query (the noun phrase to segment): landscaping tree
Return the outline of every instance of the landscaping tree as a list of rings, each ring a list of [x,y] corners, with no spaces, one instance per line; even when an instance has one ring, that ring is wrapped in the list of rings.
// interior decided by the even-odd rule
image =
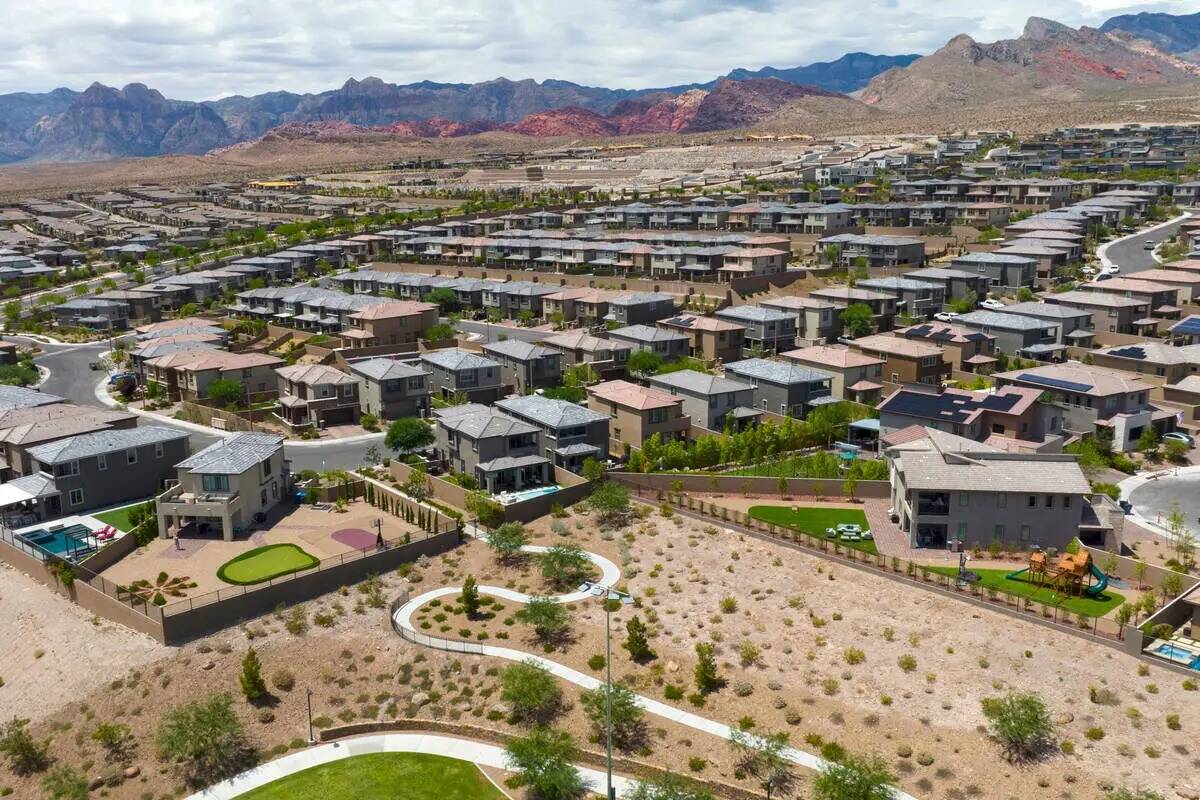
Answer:
[[[1148,569],[1148,565],[1145,561],[1137,560],[1134,565],[1134,576],[1140,588],[1144,585],[1144,579]]]
[[[872,329],[872,312],[868,305],[861,303],[853,303],[842,311],[839,318],[852,338],[857,338],[868,335]]]
[[[1165,800],[1162,794],[1146,789],[1135,789],[1122,787],[1111,790],[1105,794],[1105,800]]]
[[[603,684],[594,689],[584,691],[580,697],[581,706],[591,722],[596,735],[602,742],[607,730],[610,699],[611,707],[612,741],[615,747],[626,752],[637,750],[646,742],[646,731],[644,711],[637,701],[636,695],[623,685],[614,684],[610,693],[607,684]]]
[[[474,490],[469,492],[466,498],[466,510],[473,515],[480,525],[489,528],[501,525],[504,515],[504,508],[499,502],[492,499],[486,492]]]
[[[463,585],[460,597],[460,603],[468,619],[475,619],[478,614],[481,602],[476,580],[472,575],[467,575]]]
[[[86,800],[88,792],[88,781],[78,771],[66,764],[58,764],[45,777],[42,782],[43,790],[47,800]]]
[[[411,417],[398,419],[390,423],[385,436],[385,444],[388,448],[401,453],[406,453],[426,447],[434,442],[435,437],[432,428],[423,420]]]
[[[422,463],[413,466],[408,477],[400,487],[401,491],[418,502],[423,502],[432,494],[426,466]]]
[[[709,694],[717,690],[724,684],[718,675],[715,657],[715,646],[711,643],[697,643],[694,648],[698,659],[694,672],[696,688],[702,694]]]
[[[178,310],[177,316],[181,318],[184,317],[192,316],[198,313],[200,307],[195,303],[184,303]]]
[[[529,542],[529,536],[523,524],[519,522],[510,522],[502,525],[489,533],[486,541],[501,562],[512,562]]]
[[[422,333],[422,338],[428,342],[436,342],[445,341],[454,338],[456,334],[455,328],[449,324],[439,323],[430,327]]]
[[[582,467],[582,475],[587,481],[599,483],[607,478],[605,466],[595,458],[589,457],[584,460]]]
[[[982,698],[982,711],[989,724],[990,733],[1003,745],[1006,758],[1011,762],[1034,760],[1046,752],[1053,741],[1054,727],[1042,699],[1034,693],[1011,693],[1001,698]]]
[[[235,775],[252,765],[256,758],[254,749],[246,739],[241,722],[233,711],[231,699],[228,694],[212,694],[202,699],[170,709],[160,723],[157,733],[157,746],[161,757],[175,763],[181,771],[183,779],[190,788],[202,788]]]
[[[780,793],[786,793],[795,781],[795,764],[783,755],[788,743],[788,735],[784,733],[755,734],[741,728],[734,728],[730,735],[730,742],[735,751],[739,766],[742,770],[755,777],[768,798]]]
[[[112,763],[126,763],[131,759],[136,743],[132,736],[129,726],[117,723],[100,723],[90,737],[99,744],[104,750],[108,761]]]
[[[570,622],[566,608],[554,597],[531,597],[527,604],[513,615],[517,621],[530,625],[538,639],[549,646],[564,638],[570,627]]]
[[[208,395],[212,400],[225,407],[236,406],[241,403],[246,396],[243,384],[237,380],[221,378],[211,382],[208,387]]]
[[[28,731],[29,720],[14,718],[0,726],[0,752],[8,758],[11,771],[17,775],[26,775],[46,769],[49,762],[48,754],[49,740],[37,742]]]
[[[624,646],[629,653],[632,660],[639,663],[651,660],[656,657],[648,642],[648,628],[635,614],[626,624],[627,636]]]
[[[1146,426],[1139,437],[1137,445],[1138,449],[1147,459],[1154,460],[1158,456],[1159,433],[1151,426]]]
[[[544,667],[531,659],[502,669],[499,678],[501,700],[508,704],[515,720],[526,724],[546,724],[562,709],[562,691],[555,677]]]
[[[654,374],[663,364],[662,358],[654,352],[647,350],[638,350],[629,355],[626,363],[627,371],[633,374],[648,375]]]
[[[1169,602],[1171,598],[1178,596],[1182,591],[1182,576],[1174,572],[1168,572],[1161,578],[1160,587],[1164,603]]]
[[[442,314],[447,314],[458,311],[461,305],[456,294],[452,289],[445,287],[441,287],[430,292],[426,299],[426,302],[434,303],[438,305]]]
[[[261,663],[254,648],[250,647],[243,659],[241,673],[239,678],[242,691],[247,700],[253,703],[263,698],[267,693],[267,687],[261,672]]]
[[[554,545],[539,556],[539,563],[543,577],[555,588],[561,590],[579,585],[581,581],[587,578],[592,563],[584,550],[576,542],[568,541]]]
[[[1189,448],[1184,442],[1173,439],[1165,441],[1164,447],[1165,455],[1168,461],[1178,464],[1186,463]]]
[[[828,761],[813,780],[813,800],[890,800],[893,796],[890,784],[896,779],[889,770],[886,761],[876,756],[858,756],[846,753],[839,761]]]
[[[507,766],[514,775],[515,786],[528,788],[529,796],[537,800],[572,800],[583,792],[584,783],[574,765],[579,753],[570,735],[567,732],[536,726],[527,736],[511,739],[506,747]]]
[[[714,800],[713,795],[708,790],[697,784],[673,773],[667,773],[657,777],[650,778],[640,782],[628,793],[624,797],[628,800]]]
[[[611,480],[607,480],[595,487],[588,500],[589,505],[596,512],[600,525],[614,525],[619,524],[630,514],[629,489],[623,485]]]

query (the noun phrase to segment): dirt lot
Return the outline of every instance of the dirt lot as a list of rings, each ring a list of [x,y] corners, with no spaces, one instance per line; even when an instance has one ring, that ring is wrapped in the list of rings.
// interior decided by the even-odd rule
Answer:
[[[614,674],[660,700],[668,683],[692,692],[693,644],[714,640],[727,686],[696,709],[683,699],[677,705],[729,723],[753,722],[757,731],[787,731],[795,745],[814,751],[827,742],[886,756],[907,790],[923,798],[1024,797],[1098,798],[1103,784],[1139,784],[1164,790],[1200,769],[1194,736],[1196,693],[1184,693],[1179,675],[1141,663],[1104,646],[942,598],[905,584],[835,566],[817,558],[656,512],[620,531],[601,534],[589,518],[578,515],[531,525],[539,544],[571,539],[622,564],[641,607],[613,614],[615,633],[633,612],[650,622],[658,658],[648,666],[635,666],[624,652],[614,647]],[[53,736],[52,754],[95,775],[104,768],[88,734],[100,721],[122,721],[134,728],[142,775],[108,791],[108,797],[131,800],[178,791],[177,781],[154,756],[153,737],[159,716],[182,699],[214,691],[231,692],[256,746],[277,753],[307,736],[304,688],[314,689],[313,713],[320,725],[393,716],[436,718],[512,730],[496,705],[498,660],[440,654],[402,641],[391,631],[385,608],[372,607],[368,595],[353,586],[294,611],[286,610],[178,649],[147,647],[112,668],[79,670],[73,693],[45,702],[37,733]],[[1012,767],[1001,759],[998,747],[981,734],[980,698],[1011,689],[1037,691],[1060,721],[1059,739],[1074,743],[1075,752],[1034,766]],[[415,593],[475,576],[479,582],[537,592],[545,588],[535,563],[501,567],[483,542],[474,541],[414,569],[407,578],[387,574],[376,602],[388,602],[407,587]],[[686,772],[689,758],[704,759],[697,777],[736,781],[730,747],[707,736],[650,718],[648,752],[638,758]],[[239,700],[237,666],[250,643],[259,650],[267,677],[288,669],[295,681],[268,714]],[[452,612],[441,622],[426,608],[431,634],[453,637],[487,631],[490,641],[537,652],[524,625],[507,621],[515,608],[505,603],[486,622],[470,622]],[[589,657],[603,652],[603,613],[597,603],[573,608],[574,640],[548,656],[587,672]],[[82,622],[63,639],[75,650],[127,652],[111,633]],[[557,721],[584,743],[591,732],[571,686],[563,686],[571,707]],[[0,786],[13,785],[18,797],[34,797],[34,780],[17,780],[5,773]],[[1114,691],[1112,704],[1090,703],[1088,686]],[[18,639],[11,615],[0,626],[0,644]],[[743,641],[759,651],[748,667],[740,665]],[[1166,715],[1182,714],[1183,730],[1168,730]],[[288,632],[290,616],[304,617],[306,631]],[[1089,742],[1083,731],[1102,727],[1104,738]],[[902,655],[916,660],[909,672],[899,664]],[[863,651],[859,664],[845,655],[852,648]],[[12,694],[8,685],[0,690],[6,710]]]

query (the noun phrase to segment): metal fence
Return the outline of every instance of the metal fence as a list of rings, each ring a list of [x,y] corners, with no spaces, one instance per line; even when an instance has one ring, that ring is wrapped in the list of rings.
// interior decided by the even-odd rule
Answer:
[[[395,617],[396,611],[403,605],[408,602],[409,597],[401,597],[393,601],[390,608],[390,618],[392,626],[396,633],[406,640],[418,645],[446,651],[478,655],[484,655],[484,649],[482,644],[426,635],[404,627],[398,624]]]

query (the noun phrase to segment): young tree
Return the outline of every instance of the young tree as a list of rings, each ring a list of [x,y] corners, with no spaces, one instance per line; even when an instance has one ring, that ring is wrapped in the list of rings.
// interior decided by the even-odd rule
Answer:
[[[424,501],[432,494],[426,466],[422,463],[412,466],[409,476],[400,487],[402,492],[418,502]]]
[[[611,707],[612,737],[614,746],[623,751],[628,752],[639,749],[646,739],[646,728],[644,720],[644,711],[638,703],[635,695],[623,685],[614,684],[610,693],[606,683],[594,689],[584,691],[580,697],[581,706],[591,722],[596,735],[602,740],[607,730],[610,699]]]
[[[104,749],[107,760],[111,763],[126,763],[131,759],[136,743],[132,736],[129,726],[117,723],[100,723],[90,737]]]
[[[579,753],[570,736],[567,732],[536,726],[527,736],[511,739],[505,748],[509,771],[514,773],[516,785],[528,788],[531,796],[537,800],[572,800],[582,793],[585,784],[573,764]]]
[[[463,585],[460,597],[460,603],[468,619],[473,619],[477,617],[481,602],[476,580],[473,575],[467,575]]]
[[[1138,449],[1147,459],[1152,460],[1157,458],[1158,452],[1159,436],[1156,430],[1151,426],[1146,426],[1139,437],[1137,445]]]
[[[423,420],[411,417],[394,420],[389,426],[385,436],[385,446],[394,451],[406,453],[426,447],[434,442],[435,437],[432,428]]]
[[[433,290],[427,297],[426,301],[432,303],[437,304],[442,314],[447,314],[458,311],[462,306],[456,294],[452,289],[446,287],[442,287]]]
[[[1175,572],[1168,572],[1161,578],[1160,587],[1164,603],[1168,602],[1182,592],[1182,576]]]
[[[519,522],[510,522],[502,525],[490,532],[487,537],[487,543],[501,562],[512,562],[529,542],[529,536],[523,524]]]
[[[896,778],[888,768],[886,761],[876,756],[859,756],[848,754],[837,761],[827,762],[813,781],[813,800],[891,800],[893,795],[890,785]]]
[[[868,335],[872,329],[872,314],[869,306],[862,303],[853,303],[842,311],[839,318],[852,338],[857,338]]]
[[[1137,560],[1134,565],[1134,576],[1140,588],[1144,585],[1144,579],[1148,569],[1148,565],[1145,561]]]
[[[499,676],[501,700],[508,704],[514,717],[521,722],[531,724],[546,724],[562,709],[562,691],[556,678],[546,669],[532,659],[503,668]]]
[[[466,498],[466,510],[475,517],[479,524],[487,528],[492,528],[503,524],[504,508],[499,502],[491,498],[487,493],[477,490],[471,490]]]
[[[713,795],[705,788],[674,773],[669,773],[641,781],[625,796],[626,800],[714,800]]]
[[[591,567],[591,561],[583,549],[576,542],[568,541],[554,545],[540,555],[539,562],[543,577],[555,588],[560,590],[577,586],[587,577]]]
[[[0,753],[8,758],[10,768],[15,775],[26,775],[46,769],[49,763],[48,752],[49,740],[39,742],[33,738],[28,729],[29,720],[14,718],[0,726]]]
[[[1011,693],[1001,698],[982,698],[982,711],[989,724],[990,733],[1003,745],[1006,758],[1011,762],[1033,760],[1046,752],[1053,741],[1054,727],[1043,701],[1038,695],[1031,693]]]
[[[221,405],[226,407],[239,405],[246,397],[246,393],[242,383],[232,379],[221,378],[213,381],[208,386],[208,394],[209,398]]]
[[[250,647],[243,659],[241,672],[239,679],[242,691],[247,700],[253,703],[258,701],[267,694],[267,686],[261,672],[261,663],[254,648]]]
[[[785,793],[795,781],[795,764],[784,755],[788,742],[788,735],[784,733],[755,734],[740,728],[734,728],[729,736],[741,769],[755,777],[769,800],[776,793]]]
[[[190,302],[182,305],[178,310],[177,316],[181,318],[192,316],[198,313],[199,309],[198,303]]]
[[[601,462],[591,457],[589,457],[584,460],[582,467],[582,475],[587,481],[598,483],[606,479],[607,476],[605,467]]]
[[[597,514],[600,524],[618,524],[630,513],[629,491],[627,487],[612,480],[605,480],[594,488],[588,500],[590,506]]]
[[[1165,455],[1168,461],[1178,464],[1187,463],[1188,447],[1184,442],[1174,439],[1170,439],[1165,442],[1164,447]]]
[[[157,746],[161,757],[177,764],[187,785],[199,789],[238,774],[255,762],[255,752],[246,739],[241,723],[233,710],[231,699],[228,694],[213,694],[202,699],[173,708],[162,719],[157,732]]]
[[[717,690],[724,684],[718,674],[715,656],[715,646],[711,643],[696,643],[695,650],[698,660],[694,670],[694,675],[696,687],[701,694],[709,694]]]
[[[531,597],[528,603],[514,615],[517,621],[530,625],[538,639],[548,645],[553,644],[562,639],[570,628],[570,622],[566,608],[553,597]]]
[[[647,375],[654,374],[662,366],[663,362],[662,358],[654,352],[647,350],[637,350],[631,354],[627,360],[626,365],[628,372],[634,374]]]
[[[626,624],[627,636],[624,646],[629,653],[632,660],[640,663],[654,659],[656,655],[649,645],[647,627],[635,614]]]

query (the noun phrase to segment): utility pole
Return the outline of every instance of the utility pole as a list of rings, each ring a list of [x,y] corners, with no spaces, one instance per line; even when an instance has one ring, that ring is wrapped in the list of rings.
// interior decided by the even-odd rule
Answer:
[[[579,588],[580,592],[589,593],[595,597],[603,599],[606,623],[606,757],[607,792],[607,800],[616,800],[612,779],[612,692],[613,688],[611,670],[611,601],[617,601],[623,605],[631,605],[634,601],[633,595],[590,581],[585,581]]]

